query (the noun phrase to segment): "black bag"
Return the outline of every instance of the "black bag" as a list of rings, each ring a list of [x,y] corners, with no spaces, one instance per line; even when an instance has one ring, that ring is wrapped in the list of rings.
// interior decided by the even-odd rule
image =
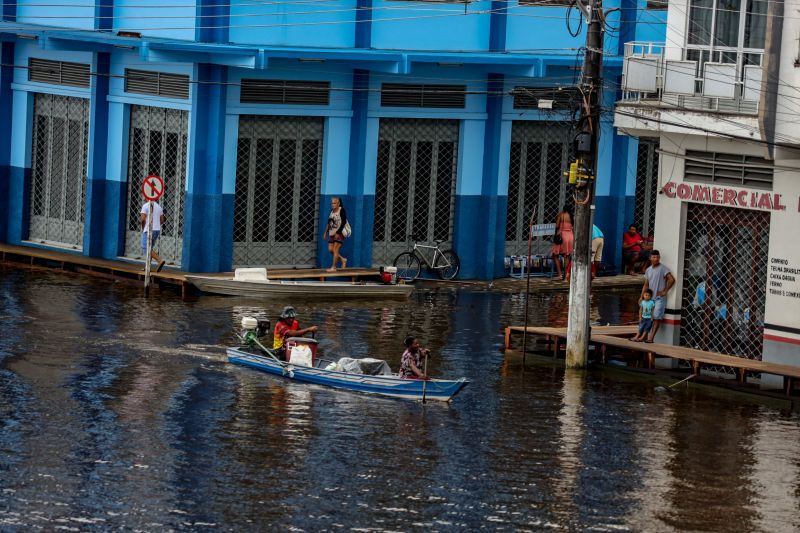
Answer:
[[[554,234],[552,241],[554,245],[561,245],[563,242],[562,235],[559,233]]]

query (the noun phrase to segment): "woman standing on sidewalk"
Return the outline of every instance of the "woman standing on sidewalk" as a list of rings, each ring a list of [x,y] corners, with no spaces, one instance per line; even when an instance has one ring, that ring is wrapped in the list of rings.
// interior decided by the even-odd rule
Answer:
[[[572,216],[565,205],[555,219],[556,227],[553,240],[552,254],[552,258],[555,264],[557,276],[565,279],[568,274],[568,270],[573,249],[574,238],[573,231],[573,221]],[[561,258],[565,259],[564,271],[562,274]]]
[[[343,244],[345,237],[344,233],[347,222],[346,210],[342,205],[340,197],[333,197],[331,200],[331,211],[329,215],[327,227],[328,249],[332,256],[332,267],[326,270],[329,272],[337,272],[337,262],[341,261],[341,268],[345,268],[348,260],[340,255],[340,250]]]

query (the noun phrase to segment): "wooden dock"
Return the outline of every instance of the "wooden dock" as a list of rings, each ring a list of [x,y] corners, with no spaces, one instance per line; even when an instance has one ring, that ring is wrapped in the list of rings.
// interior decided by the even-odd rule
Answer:
[[[528,288],[530,293],[535,293],[545,291],[569,291],[569,283],[556,277],[541,276],[537,277],[531,276],[529,285],[527,279],[507,277],[495,279],[492,283],[493,289],[516,293],[523,292]],[[642,287],[644,278],[642,275],[623,275],[619,275],[598,277],[592,281],[591,290],[605,291],[622,290],[630,290]]]
[[[97,259],[74,252],[49,249],[31,246],[18,246],[0,243],[0,263],[20,267],[53,269],[90,275],[91,276],[144,285],[144,262],[124,259],[116,260]],[[323,269],[281,269],[269,270],[269,278],[274,279],[317,279],[323,281],[330,278],[349,278],[353,281],[380,275],[378,269],[348,268],[331,273]],[[162,272],[151,271],[151,278],[154,285],[175,287],[184,296],[193,290],[193,285],[185,278],[188,273],[171,269],[168,265]],[[233,276],[232,272],[226,273],[197,273],[197,275],[226,277]]]
[[[632,341],[628,338],[635,334],[638,328],[632,326],[602,326],[592,327],[590,344],[594,349],[601,363],[606,363],[610,354],[620,355],[635,365],[640,365],[653,370],[657,357],[689,362],[693,376],[699,376],[703,367],[732,367],[736,373],[737,381],[740,385],[746,385],[748,373],[764,373],[782,377],[784,382],[783,390],[786,396],[791,395],[796,385],[800,380],[800,367],[768,362],[730,355],[665,344],[636,342]],[[505,329],[505,348],[510,350],[512,334],[520,335],[525,332],[529,335],[543,338],[553,356],[557,357],[564,346],[567,335],[567,328],[510,326]]]

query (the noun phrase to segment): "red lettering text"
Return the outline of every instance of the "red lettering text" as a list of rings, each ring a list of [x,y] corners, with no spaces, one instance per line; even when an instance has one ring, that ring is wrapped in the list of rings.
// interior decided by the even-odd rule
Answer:
[[[747,205],[747,198],[748,194],[747,191],[742,190],[738,192],[738,198],[737,196],[738,205],[744,207],[748,206]]]
[[[670,198],[674,198],[675,196],[675,185],[677,185],[673,182],[669,182],[663,187],[663,191],[666,196]]]
[[[723,203],[730,205],[735,205],[735,201],[736,193],[734,190],[730,189],[724,189],[723,193]]]
[[[774,209],[777,210],[786,210],[786,206],[781,204],[781,195],[779,194],[775,194],[774,197]]]
[[[721,203],[722,199],[722,190],[718,188],[713,188],[712,191],[712,202],[717,204]]]
[[[695,185],[693,189],[693,193],[692,198],[693,201],[702,202],[710,202],[710,193],[708,187],[704,186]]]
[[[677,190],[677,194],[680,199],[683,200],[689,199],[691,196],[691,189],[688,185],[682,183],[682,184],[678,185]]]
[[[758,208],[767,209],[772,209],[771,195],[767,194],[761,194],[758,203]]]

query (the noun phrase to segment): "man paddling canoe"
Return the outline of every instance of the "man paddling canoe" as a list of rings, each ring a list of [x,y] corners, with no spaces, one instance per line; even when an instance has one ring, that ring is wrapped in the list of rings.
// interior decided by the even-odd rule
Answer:
[[[427,359],[431,352],[426,348],[421,348],[418,340],[412,336],[407,336],[404,342],[406,349],[403,354],[401,360],[401,365],[399,371],[399,377],[406,379],[419,379],[428,380],[429,378],[425,372]]]

